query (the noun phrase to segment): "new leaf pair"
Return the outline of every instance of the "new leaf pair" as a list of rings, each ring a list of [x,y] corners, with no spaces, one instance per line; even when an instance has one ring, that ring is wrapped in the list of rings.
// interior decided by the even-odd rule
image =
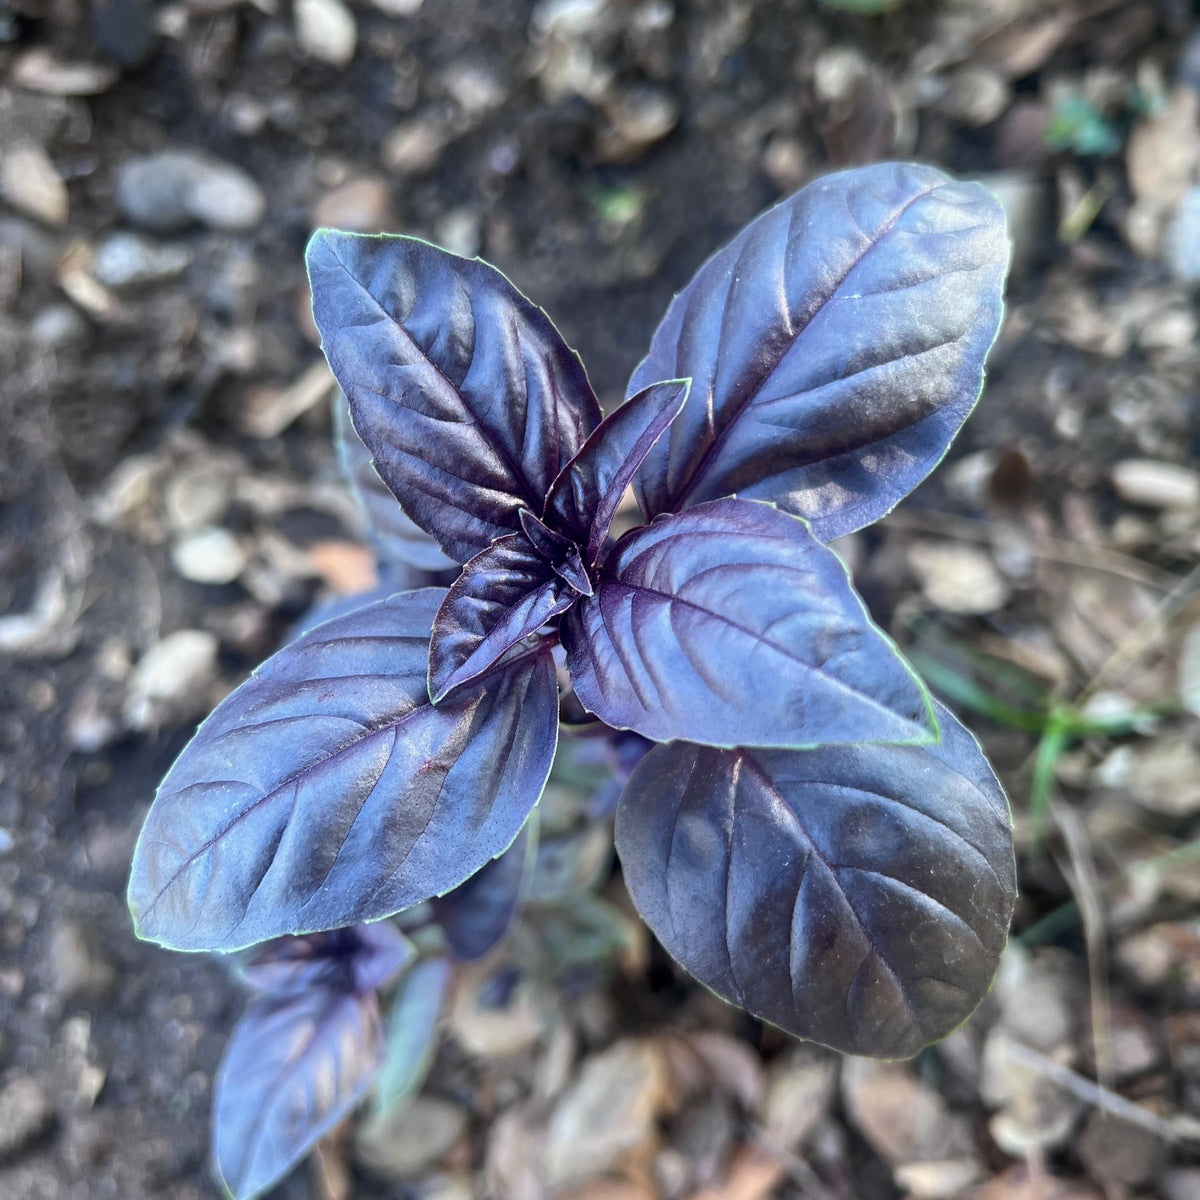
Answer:
[[[492,269],[409,239],[318,233],[308,249],[315,313],[327,354],[382,481],[462,573],[451,589],[400,593],[324,624],[278,655],[215,712],[165,779],[140,841],[129,895],[141,933],[180,948],[230,949],[269,937],[372,920],[456,886],[509,844],[536,803],[556,748],[555,644],[561,641],[576,697],[603,722],[659,741],[635,771],[617,810],[617,846],[634,901],[669,950],[709,987],[793,1032],[861,1053],[909,1055],[965,1018],[987,987],[1007,928],[1014,888],[1006,802],[972,738],[943,711],[868,617],[826,541],[876,520],[931,470],[979,396],[984,358],[998,327],[1007,248],[1000,206],[983,190],[920,167],[887,164],[824,178],[758,219],[705,265],[670,307],[630,385],[630,399],[604,422],[581,366],[545,316]],[[610,522],[628,481],[649,523],[610,540]]]

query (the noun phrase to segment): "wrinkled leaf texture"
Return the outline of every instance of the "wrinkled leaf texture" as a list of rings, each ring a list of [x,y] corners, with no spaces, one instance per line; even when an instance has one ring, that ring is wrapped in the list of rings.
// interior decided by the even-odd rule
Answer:
[[[330,366],[349,399],[354,427],[372,455],[376,471],[415,523],[434,536],[447,555],[461,564],[488,547],[495,538],[519,529],[518,509],[539,513],[551,483],[602,417],[579,358],[568,348],[544,312],[522,296],[498,270],[478,260],[461,259],[415,238],[316,231],[306,253],[316,321]]]
[[[234,950],[269,938],[375,920],[457,886],[510,845],[538,799],[550,769],[557,739],[557,688],[550,650],[530,650],[435,709],[428,700],[427,665],[429,632],[444,590],[424,589],[394,596],[317,627],[276,654],[212,713],[168,772],[142,830],[134,858],[128,899],[139,935],[179,950]]]
[[[973,1011],[991,983],[1004,944],[1015,895],[1015,870],[1007,800],[973,737],[939,704],[942,741],[934,746],[869,745],[794,751],[707,748],[681,743],[655,747],[636,769],[618,807],[616,838],[627,886],[643,918],[675,959],[715,993],[791,1033],[851,1053],[906,1058],[952,1030]]]
[[[645,460],[634,487],[649,517],[730,494],[767,500],[810,520],[817,538],[828,541],[879,519],[935,467],[981,393],[984,360],[999,328],[1009,252],[1003,209],[982,184],[957,182],[929,167],[889,162],[820,178],[757,219],[705,263],[670,306],[628,388],[631,395],[655,380],[691,376],[693,383],[683,412]]]
[[[839,558],[814,538],[804,522],[765,503],[727,498],[659,519],[620,538],[603,561],[594,597],[580,600],[562,621],[561,635],[575,692],[583,705],[607,724],[658,741],[681,739],[716,746],[809,746],[827,743],[931,741],[937,732],[929,694],[886,636],[873,625]]]
[[[432,572],[452,569],[458,564],[444,554],[433,537],[422,529],[405,514],[396,498],[379,477],[371,461],[371,455],[353,427],[346,395],[339,389],[334,398],[334,435],[340,463],[368,527],[368,535],[378,554],[385,560],[409,564],[422,570]]]
[[[213,1131],[214,1158],[221,1178],[237,1200],[247,1200],[262,1193],[289,1172],[363,1097],[379,1066],[384,1048],[376,994],[314,985],[304,991],[264,997],[251,1005],[230,1038],[215,1084]]]
[[[501,941],[515,916],[533,864],[537,846],[535,812],[506,852],[486,865],[462,885],[447,894],[432,901],[434,919],[441,928],[455,957],[463,961],[472,961],[483,957]]]

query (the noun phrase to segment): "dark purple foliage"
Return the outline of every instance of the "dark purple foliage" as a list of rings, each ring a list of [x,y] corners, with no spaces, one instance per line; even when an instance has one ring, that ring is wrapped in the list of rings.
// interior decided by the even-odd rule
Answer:
[[[1006,799],[973,737],[944,708],[938,708],[943,740],[936,746],[874,745],[826,747],[808,751],[708,748],[681,742],[655,747],[636,768],[617,811],[617,846],[629,890],[641,914],[673,956],[712,990],[786,1030],[858,1054],[907,1057],[960,1024],[988,987],[1005,940],[1015,896],[1015,870]]]
[[[526,825],[508,850],[478,871],[471,878],[448,894],[432,900],[433,918],[441,928],[452,953],[459,960],[470,961],[483,957],[502,940],[517,910],[537,850],[536,815]]]
[[[318,231],[307,249],[315,317],[353,424],[341,423],[342,456],[383,561],[458,572],[452,586],[391,594],[316,625],[266,663],[204,723],[164,780],[137,847],[129,895],[139,934],[179,949],[229,950],[279,936],[357,925],[428,900],[454,954],[483,955],[503,934],[521,897],[527,853],[518,836],[544,786],[557,745],[561,653],[578,705],[641,756],[617,811],[617,846],[634,902],[675,959],[719,994],[793,1033],[860,1054],[908,1056],[964,1020],[987,989],[1005,938],[1015,887],[1006,799],[972,738],[930,695],[865,609],[828,541],[881,517],[937,463],[980,394],[985,357],[998,329],[1008,253],[1002,210],[988,191],[921,166],[886,164],[823,178],[762,216],[707,262],[671,305],[620,407],[604,420],[580,362],[544,315],[494,269],[411,239]],[[266,1045],[261,1068],[235,1055],[221,1085],[247,1143],[218,1139],[218,1160],[239,1197],[249,1196],[302,1141],[292,1120],[298,1061],[315,1064],[327,1103],[300,1125],[323,1128],[354,1101],[380,1056],[375,995],[333,934],[313,960],[257,967],[278,983],[291,971],[320,977],[302,996],[269,990],[245,1018]],[[409,1041],[396,1051],[398,1090],[410,1089],[433,1026],[416,1017]],[[631,486],[642,516],[613,523]],[[354,1042],[343,1063],[330,1048],[340,1036]],[[342,963],[336,988],[319,962]]]
[[[882,517],[938,463],[980,394],[984,359],[998,331],[1009,252],[1004,217],[997,200],[979,184],[954,182],[932,167],[887,164],[827,176],[760,217],[703,265],[691,283],[675,298],[630,383],[630,395],[656,380],[690,376],[693,385],[683,414],[644,462],[635,486],[647,517],[732,494],[771,501],[811,521],[815,535],[826,542]]]
[[[226,1048],[215,1086],[213,1125],[214,1160],[221,1179],[238,1200],[259,1194],[281,1178],[361,1100],[383,1061],[383,1041],[377,990],[394,979],[416,952],[393,927],[384,923],[300,938],[284,938],[262,947],[243,968],[244,979],[259,993],[238,1024]]]
[[[162,783],[137,845],[129,895],[139,934],[178,949],[232,950],[286,934],[335,928],[383,917],[457,886],[512,843],[540,795],[553,758],[557,733],[557,693],[551,652],[547,644],[525,648],[491,676],[485,687],[463,690],[437,708],[429,702],[426,675],[429,633],[444,591],[427,589],[394,595],[317,626],[271,658],[209,716]]]

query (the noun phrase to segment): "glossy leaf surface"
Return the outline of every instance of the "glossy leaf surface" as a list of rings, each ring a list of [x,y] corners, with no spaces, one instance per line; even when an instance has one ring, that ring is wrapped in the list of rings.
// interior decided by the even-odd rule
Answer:
[[[585,548],[584,558],[589,565],[597,562],[619,504],[646,455],[682,409],[688,394],[689,382],[683,379],[653,384],[633,396],[606,418],[591,434],[582,448],[553,483],[546,501],[545,518]]]
[[[363,1097],[381,1062],[382,1040],[377,998],[374,994],[317,986],[301,992],[260,999],[252,1004],[230,1038],[216,1082],[213,1125],[214,1158],[222,1179],[237,1200],[259,1195],[291,1170]]]
[[[974,738],[939,705],[943,741],[933,746],[867,745],[799,751],[713,749],[680,743],[654,748],[635,770],[618,809],[616,837],[627,886],[641,914],[674,958],[717,994],[790,1032],[855,1054],[907,1057],[960,1024],[978,1004],[993,977],[1006,936],[1016,890],[1008,805]]]
[[[533,547],[552,567],[555,572],[576,591],[582,595],[592,595],[592,585],[581,558],[579,548],[575,541],[552,529],[526,509],[522,509],[518,515],[523,531]]]
[[[599,408],[581,364],[542,311],[520,294],[501,273],[481,261],[461,259],[415,238],[354,235],[320,229],[309,242],[307,258],[316,321],[331,368],[349,398],[354,426],[372,455],[376,470],[413,520],[437,539],[444,552],[460,564],[488,546],[495,538],[518,528],[518,508],[539,512],[550,484],[601,418]]]
[[[810,520],[824,542],[882,517],[934,467],[979,397],[985,356],[998,331],[1009,252],[1003,209],[981,184],[956,182],[930,167],[883,163],[822,178],[756,220],[705,264],[671,305],[629,387],[631,395],[655,380],[688,376],[694,380],[684,411],[648,456],[634,485],[645,512],[652,516],[732,493],[771,501]]]
[[[443,590],[426,589],[397,595],[323,624],[276,654],[206,720],[163,781],[135,851],[129,898],[139,935],[177,949],[230,950],[281,935],[340,927],[385,916],[461,884],[511,843],[540,795],[553,758],[557,733],[557,689],[550,651],[531,651],[435,709],[429,702],[426,677],[429,633]]]
[[[383,482],[373,466],[370,453],[352,425],[347,398],[340,390],[334,398],[334,437],[342,468],[367,523],[371,540],[381,557],[433,572],[454,568],[458,564],[442,552],[435,539],[406,515],[394,495]]]
[[[930,741],[936,734],[929,695],[886,637],[871,622],[838,557],[814,538],[804,522],[763,503],[731,499],[711,502],[678,515],[663,517],[621,539],[603,562],[595,596],[579,602],[563,621],[561,634],[575,691],[583,705],[606,723],[661,742],[680,738],[716,746],[754,745],[797,746],[868,741]]]
[[[533,832],[536,819],[536,812],[506,852],[486,865],[459,887],[432,902],[434,918],[443,931],[455,957],[465,962],[483,957],[501,941],[515,916],[536,853],[537,839]]]
[[[575,595],[530,544],[523,533],[505,535],[467,563],[446,596],[435,618],[429,650],[429,693],[437,704],[453,689],[489,670],[515,643],[529,635],[570,605]]]
[[[380,1070],[374,1110],[383,1115],[414,1098],[421,1089],[436,1052],[438,1024],[446,1003],[453,974],[452,965],[444,957],[419,961],[402,978],[386,1018],[384,1059]]]

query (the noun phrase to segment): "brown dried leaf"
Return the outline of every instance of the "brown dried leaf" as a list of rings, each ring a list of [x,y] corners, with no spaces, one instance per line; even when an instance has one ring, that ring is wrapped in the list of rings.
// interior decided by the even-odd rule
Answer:
[[[743,1040],[728,1034],[707,1030],[691,1035],[687,1040],[710,1071],[717,1087],[737,1098],[742,1107],[749,1112],[757,1111],[764,1095],[764,1082],[762,1062],[757,1053]]]
[[[1173,817],[1184,817],[1200,811],[1200,753],[1190,739],[1181,735],[1157,737],[1145,750],[1137,753],[1130,779],[1130,792],[1139,805],[1150,811]]]
[[[1174,210],[1193,181],[1200,164],[1200,93],[1180,83],[1172,91],[1164,108],[1152,116],[1139,122],[1131,132],[1126,148],[1126,164],[1130,186],[1136,198],[1152,203],[1163,211]]]
[[[309,547],[309,554],[315,568],[325,580],[340,596],[351,596],[372,590],[378,583],[374,553],[362,544],[339,541],[320,541]]]
[[[980,548],[961,543],[916,541],[909,548],[909,559],[928,601],[935,607],[946,612],[972,615],[993,612],[1003,607],[1009,598],[1011,589],[996,567],[990,555]]]
[[[545,1148],[546,1181],[554,1189],[601,1173],[615,1166],[623,1157],[654,1138],[657,1118],[668,1100],[668,1073],[662,1052],[651,1041],[626,1039],[585,1061],[577,1079],[559,1101],[550,1119]]]
[[[1152,1182],[1162,1167],[1167,1149],[1162,1139],[1150,1131],[1113,1117],[1097,1109],[1092,1111],[1076,1144],[1078,1154],[1092,1176],[1109,1186],[1122,1187],[1142,1187]]]
[[[842,1067],[842,1094],[849,1118],[878,1154],[891,1166],[972,1156],[972,1140],[969,1125],[964,1117],[950,1112],[941,1096],[918,1080],[908,1066],[865,1059],[848,1058]]]
[[[544,1153],[544,1131],[536,1125],[529,1113],[520,1107],[515,1106],[503,1112],[492,1124],[489,1133],[484,1172],[488,1187],[488,1194],[511,1200],[542,1200],[545,1190],[541,1177]]]
[[[819,1123],[827,1114],[837,1086],[838,1063],[834,1057],[813,1047],[801,1046],[772,1064],[762,1118],[765,1136],[771,1144],[789,1152],[797,1152]]]
[[[1015,1166],[993,1179],[970,1195],[970,1200],[1101,1200],[1101,1194],[1085,1182],[1036,1172],[1025,1166]]]
[[[239,424],[241,431],[252,437],[267,439],[277,437],[303,414],[328,397],[335,386],[335,382],[324,359],[311,366],[285,389],[261,388],[251,393],[240,416]]]
[[[994,1141],[1008,1154],[1017,1157],[1064,1144],[1069,1138],[1084,1107],[1083,1101],[1060,1088],[1030,1066],[1009,1048],[1021,1044],[1000,1025],[989,1031],[984,1048],[980,1086],[980,1094],[985,1103],[1001,1108],[989,1125]]]
[[[721,1183],[692,1194],[691,1200],[762,1200],[770,1194],[786,1173],[784,1165],[777,1159],[754,1147],[743,1146],[734,1154],[725,1180]]]
[[[1068,12],[1052,15],[1028,25],[1011,25],[1000,30],[983,41],[976,49],[975,61],[995,67],[1010,79],[1019,79],[1031,74],[1044,64],[1066,38],[1078,19],[1076,14]]]

